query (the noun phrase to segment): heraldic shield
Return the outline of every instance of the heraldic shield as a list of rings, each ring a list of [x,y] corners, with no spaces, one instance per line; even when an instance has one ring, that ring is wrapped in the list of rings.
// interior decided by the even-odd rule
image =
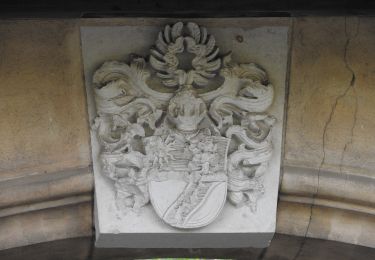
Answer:
[[[209,129],[202,129],[192,134],[186,134],[175,132],[162,136],[153,136],[145,139],[145,147],[147,155],[152,155],[153,160],[165,160],[157,156],[162,154],[168,163],[161,163],[161,167],[153,170],[148,185],[149,193],[151,202],[158,216],[171,226],[182,228],[196,228],[208,225],[218,216],[226,201],[227,187],[227,175],[226,171],[227,153],[229,139],[218,136],[212,136]],[[173,151],[173,154],[161,152],[168,150]]]

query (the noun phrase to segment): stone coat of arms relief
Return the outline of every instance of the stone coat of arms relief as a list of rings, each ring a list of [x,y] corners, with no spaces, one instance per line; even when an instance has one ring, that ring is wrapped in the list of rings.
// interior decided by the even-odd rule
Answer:
[[[113,184],[117,207],[126,214],[127,210],[142,213],[142,208],[150,203],[159,217],[168,225],[181,229],[198,228],[208,225],[219,216],[225,203],[231,203],[238,207],[249,207],[255,213],[258,199],[265,191],[262,182],[263,176],[267,171],[272,152],[272,140],[271,130],[275,120],[267,111],[273,102],[273,88],[267,78],[266,72],[259,66],[252,63],[238,64],[231,60],[231,54],[221,54],[214,37],[208,33],[207,29],[191,22],[187,23],[179,22],[173,25],[168,25],[159,33],[154,46],[150,50],[150,55],[147,59],[133,54],[129,63],[113,61],[105,62],[95,73],[93,79],[97,112],[98,116],[93,127],[101,145],[100,158],[102,174],[113,180]]]

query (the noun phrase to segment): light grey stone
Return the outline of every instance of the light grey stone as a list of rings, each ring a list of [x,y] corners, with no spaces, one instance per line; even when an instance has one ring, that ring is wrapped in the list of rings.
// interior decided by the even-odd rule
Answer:
[[[224,27],[209,23],[199,22],[203,26],[207,26],[208,33],[215,36],[216,44],[220,48],[221,72],[225,80],[219,91],[211,91],[216,88],[204,79],[189,82],[189,76],[161,82],[156,80],[154,74],[149,81],[138,76],[149,68],[133,69],[136,65],[143,65],[144,60],[127,58],[131,53],[148,57],[150,48],[154,43],[160,30],[165,35],[170,32],[162,26],[86,26],[81,28],[82,46],[90,121],[92,125],[91,135],[95,182],[95,206],[97,247],[176,248],[244,247],[250,246],[261,247],[268,246],[275,231],[277,197],[279,180],[287,57],[288,26],[259,25],[248,28],[240,28],[234,23]],[[237,153],[241,161],[250,160],[247,142],[242,140],[236,143],[232,139],[231,146],[237,145],[228,158],[229,166],[224,162],[224,174],[228,171],[228,175],[215,196],[205,195],[205,206],[197,209],[198,213],[206,210],[208,218],[206,222],[199,221],[175,223],[177,218],[165,219],[161,209],[174,204],[163,197],[163,193],[168,197],[177,186],[166,185],[167,181],[158,180],[154,182],[148,178],[146,184],[125,185],[126,195],[119,198],[119,193],[123,186],[119,185],[119,178],[116,172],[121,157],[133,163],[142,161],[140,168],[145,170],[144,161],[150,154],[147,150],[143,152],[128,150],[125,158],[114,144],[127,144],[136,134],[145,140],[161,139],[159,134],[151,134],[152,139],[135,126],[140,122],[132,123],[133,131],[129,138],[123,135],[116,142],[110,143],[102,139],[113,136],[102,134],[99,129],[108,114],[116,114],[117,105],[110,98],[111,90],[126,89],[126,96],[135,95],[137,102],[150,108],[155,121],[160,117],[158,110],[163,110],[172,122],[170,129],[186,137],[187,131],[201,131],[214,128],[211,123],[215,121],[219,131],[225,123],[228,139],[235,135],[242,137],[238,131],[242,126],[224,117],[215,118],[215,105],[220,105],[224,96],[229,96],[229,106],[238,106],[242,111],[255,112],[266,112],[276,118],[269,139],[273,148],[261,156],[268,159],[264,162],[249,162],[260,175],[264,175],[259,183],[249,176],[248,181],[262,188],[257,193],[253,186],[245,186],[246,181],[239,183],[239,190],[231,189],[231,172],[239,171],[245,177],[244,173],[237,165],[237,161],[231,166]],[[254,107],[248,108],[253,100],[243,101],[250,96],[238,94],[244,89],[243,84],[244,73],[258,78],[251,81],[250,91],[260,90],[260,95],[267,95],[268,89],[273,89],[273,102],[268,104],[266,98]],[[173,114],[174,108],[173,102],[179,109],[206,103],[206,109],[187,118],[181,113]],[[208,84],[206,92],[191,90],[193,83],[204,86]],[[151,65],[159,71],[163,71],[164,65],[150,58]],[[121,107],[130,113],[132,101],[126,100],[127,104]],[[226,70],[235,75],[232,82],[224,75]],[[180,89],[174,93],[166,87],[178,85]],[[225,56],[231,49],[233,64]],[[125,75],[127,81],[121,81],[115,73]],[[216,199],[224,195],[224,204],[222,210],[220,201]],[[149,168],[160,172],[162,162],[158,161],[158,168]],[[153,55],[167,55],[167,50]],[[229,201],[225,202],[227,184]],[[249,195],[253,200],[245,200],[243,195]],[[267,117],[263,114],[261,119],[264,125]],[[96,87],[96,108],[94,97],[94,87]],[[137,192],[129,192],[130,185],[133,190],[137,188]],[[201,140],[207,140],[211,138],[209,134]],[[188,49],[190,39],[185,39]],[[242,112],[239,117],[245,123]],[[126,65],[133,62],[133,68]],[[261,68],[248,63],[259,64]],[[129,85],[137,87],[127,89]],[[176,152],[171,151],[172,158]],[[152,204],[148,203],[151,196]],[[160,157],[160,151],[155,154]],[[258,153],[254,158],[260,158]],[[225,161],[226,154],[221,160]],[[107,62],[115,60],[121,62]],[[145,120],[152,120],[148,116]],[[207,66],[216,66],[208,63]],[[115,93],[114,97],[120,97]]]

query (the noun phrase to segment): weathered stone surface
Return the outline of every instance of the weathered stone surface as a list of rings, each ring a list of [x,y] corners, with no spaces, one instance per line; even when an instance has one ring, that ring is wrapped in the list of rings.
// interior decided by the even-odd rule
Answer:
[[[375,130],[375,107],[374,103],[375,93],[373,86],[375,79],[374,69],[375,19],[371,18],[346,17],[328,17],[324,18],[294,18],[294,24],[291,55],[290,81],[285,148],[284,173],[282,183],[277,228],[279,232],[341,241],[369,246],[374,246],[375,242],[372,236],[375,226],[374,218],[375,214],[375,138],[373,134]]]
[[[30,21],[9,21],[0,22],[0,137],[1,141],[0,154],[0,248],[2,249],[54,240],[91,234],[91,192],[93,185],[93,180],[89,166],[90,162],[88,128],[85,104],[85,94],[82,73],[79,30],[77,21],[38,20]]]
[[[92,228],[91,203],[82,203],[72,206],[47,209],[39,211],[31,212],[24,214],[20,214],[2,218],[0,222],[0,250],[9,248],[22,246],[49,241],[75,237],[87,236],[91,235]]]
[[[90,195],[93,185],[93,180],[91,171],[87,168],[81,168],[77,169],[68,169],[64,171],[25,177],[16,180],[0,182],[1,195],[0,198],[0,217],[4,208],[32,204],[38,202],[42,202],[56,199],[84,194]]]
[[[363,214],[354,210],[347,210],[333,207],[329,207],[318,205],[310,205],[314,202],[306,203],[281,201],[278,207],[277,232],[284,234],[295,235],[305,237],[311,237],[337,241],[348,243],[361,245],[370,247],[374,247],[375,240],[373,235],[375,231],[375,224],[373,215],[367,214]]]
[[[88,126],[86,117],[84,83],[83,83],[78,25],[76,21],[39,21],[1,21],[0,26],[0,80],[1,84],[0,93],[0,136],[1,140],[0,157],[0,180],[8,179],[30,174],[58,171],[67,168],[83,167],[89,165]]]
[[[337,171],[344,173],[355,171],[373,171],[375,167],[375,134],[375,122],[374,118],[375,112],[375,89],[373,85],[375,78],[374,70],[375,66],[374,62],[375,54],[373,50],[375,43],[375,20],[371,18],[362,18],[329,17],[325,18],[296,18],[294,24],[293,44],[291,68],[287,127],[285,145],[285,158],[287,164]]]

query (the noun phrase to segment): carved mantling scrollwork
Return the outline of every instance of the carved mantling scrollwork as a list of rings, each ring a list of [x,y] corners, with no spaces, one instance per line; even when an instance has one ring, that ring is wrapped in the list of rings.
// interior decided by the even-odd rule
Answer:
[[[172,26],[168,25],[160,32],[149,58],[150,69],[143,57],[134,56],[129,64],[115,61],[105,62],[95,73],[93,79],[97,112],[98,116],[94,125],[101,147],[100,158],[103,173],[114,181],[118,208],[125,210],[138,210],[151,201],[156,212],[167,224],[180,228],[194,228],[207,225],[215,219],[220,212],[226,199],[236,206],[249,206],[252,211],[256,211],[257,200],[265,192],[262,182],[262,177],[267,171],[272,154],[272,138],[271,129],[276,120],[266,112],[272,104],[274,92],[267,78],[266,72],[255,63],[239,64],[232,61],[230,54],[223,57],[219,56],[219,49],[215,44],[215,38],[207,33],[207,29],[196,24],[178,22]],[[152,68],[165,87],[176,89],[174,93],[169,93],[158,91],[147,84],[147,80],[153,72]],[[202,92],[213,77],[224,77],[224,83],[215,89]],[[162,198],[160,187],[166,183],[175,183],[169,192],[173,198]],[[180,62],[181,56],[187,53],[194,54],[187,69],[182,68]],[[209,197],[216,193],[217,202],[213,202]]]

